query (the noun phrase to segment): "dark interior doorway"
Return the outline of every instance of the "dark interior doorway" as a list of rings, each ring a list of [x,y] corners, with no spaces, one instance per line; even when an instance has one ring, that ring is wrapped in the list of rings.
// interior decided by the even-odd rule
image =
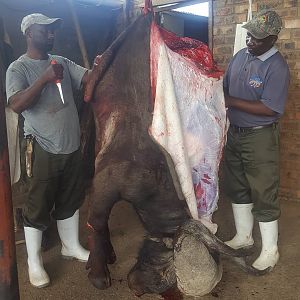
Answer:
[[[192,6],[183,7],[176,9],[165,10],[158,13],[158,24],[169,31],[173,32],[179,36],[185,37],[189,37],[194,39],[199,40],[207,44],[209,43],[209,25],[208,10],[200,12],[195,5],[190,5]],[[205,15],[199,15],[200,13]],[[208,8],[208,2],[207,5]]]

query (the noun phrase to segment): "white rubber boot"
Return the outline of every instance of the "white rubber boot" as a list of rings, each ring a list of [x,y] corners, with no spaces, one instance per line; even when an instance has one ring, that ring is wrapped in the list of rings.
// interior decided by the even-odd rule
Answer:
[[[62,256],[67,259],[76,259],[80,261],[87,262],[90,252],[85,249],[80,245],[79,240],[78,232],[79,228],[79,211],[77,210],[72,217],[64,220],[57,220],[57,226],[59,235],[62,243],[62,247],[61,252]]]
[[[252,266],[257,269],[260,270],[264,270],[270,267],[272,268],[275,266],[279,259],[279,255],[277,243],[278,241],[278,220],[274,220],[276,221],[268,222],[259,222],[259,226],[261,234],[262,240],[262,249],[260,255],[253,264]]]
[[[253,203],[247,204],[238,204],[232,203],[233,214],[235,223],[236,230],[236,234],[232,240],[226,242],[224,243],[234,249],[249,247],[253,245],[254,241],[252,237],[252,233],[254,221],[253,216],[251,211],[253,207]]]
[[[45,287],[49,285],[50,281],[49,277],[44,268],[41,253],[42,231],[31,227],[24,227],[25,238],[28,257],[28,270],[30,283],[34,286],[40,288]]]

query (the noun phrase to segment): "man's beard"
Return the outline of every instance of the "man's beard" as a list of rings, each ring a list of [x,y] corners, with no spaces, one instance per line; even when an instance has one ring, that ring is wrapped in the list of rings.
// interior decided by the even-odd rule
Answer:
[[[53,45],[55,44],[51,43],[35,43],[35,47],[39,50],[43,52],[48,52],[52,50],[53,49]]]

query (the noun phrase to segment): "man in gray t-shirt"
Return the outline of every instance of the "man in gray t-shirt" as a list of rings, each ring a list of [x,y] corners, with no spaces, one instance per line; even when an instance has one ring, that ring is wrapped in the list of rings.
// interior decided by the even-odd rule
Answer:
[[[278,238],[278,222],[280,211],[278,198],[279,178],[279,134],[278,121],[284,111],[285,103],[287,97],[289,81],[289,69],[285,60],[274,46],[282,26],[282,21],[275,11],[261,11],[256,17],[243,26],[248,30],[246,42],[247,48],[239,51],[230,62],[224,78],[224,85],[225,103],[228,109],[228,117],[230,122],[224,156],[225,168],[225,191],[232,201],[233,214],[237,233],[232,240],[225,243],[235,249],[252,246],[254,242],[252,236],[254,218],[259,223],[262,240],[262,248],[260,256],[253,262],[253,267],[260,270],[271,269],[275,266],[279,258],[277,242]]]
[[[55,83],[50,81],[44,85],[39,97],[38,102],[31,106],[21,112],[24,118],[24,130],[25,136],[32,135],[42,148],[47,151],[54,154],[69,154],[79,149],[80,144],[79,135],[80,137],[78,114],[73,95],[73,90],[80,88],[82,79],[87,70],[80,66],[63,57],[53,55],[49,55],[44,59],[37,60],[30,57],[26,53],[10,65],[7,71],[7,99],[10,100],[14,95],[27,89],[34,84],[37,79],[42,77],[44,72],[49,67],[52,60],[54,60],[63,67],[63,78],[61,82],[64,100],[64,104],[60,97],[59,91]]]
[[[62,248],[61,252],[64,257],[87,261],[90,253],[79,244],[78,235],[79,216],[78,211],[84,198],[82,179],[82,162],[80,150],[80,132],[78,115],[74,100],[73,91],[80,88],[82,84],[86,83],[90,75],[90,71],[63,57],[47,54],[53,47],[55,30],[60,26],[62,20],[57,18],[50,18],[44,15],[36,13],[24,17],[21,24],[21,30],[26,37],[27,47],[27,52],[10,65],[7,71],[6,82],[7,98],[9,107],[17,113],[22,114],[24,118],[24,130],[27,143],[26,164],[29,186],[29,193],[24,205],[23,213],[25,238],[28,256],[28,271],[31,284],[36,287],[43,287],[49,284],[50,280],[44,268],[40,253],[42,233],[49,226],[52,217],[57,220],[57,227],[62,243]],[[101,60],[98,56],[95,60],[95,66]],[[56,83],[60,82],[61,90],[60,92]]]

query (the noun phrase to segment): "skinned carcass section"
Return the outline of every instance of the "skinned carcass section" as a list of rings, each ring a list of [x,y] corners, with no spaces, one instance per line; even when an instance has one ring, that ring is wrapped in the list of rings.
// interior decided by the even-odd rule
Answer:
[[[218,194],[218,171],[225,139],[226,129],[226,114],[222,84],[222,73],[215,65],[208,47],[203,43],[187,38],[180,38],[160,28],[153,21],[151,29],[151,44],[150,48],[151,56],[151,79],[154,108],[152,124],[150,133],[153,137],[172,157],[182,190],[191,214],[194,219],[200,218],[205,224],[209,226],[210,219],[217,206]]]

